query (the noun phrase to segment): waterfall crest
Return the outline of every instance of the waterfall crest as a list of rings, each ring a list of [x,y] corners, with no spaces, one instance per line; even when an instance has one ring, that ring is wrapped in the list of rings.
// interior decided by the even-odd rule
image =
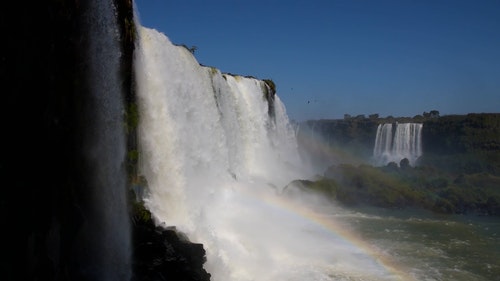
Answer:
[[[423,124],[419,123],[398,123],[394,127],[392,123],[387,123],[385,124],[378,124],[375,142],[373,155],[377,164],[381,165],[385,165],[390,162],[394,162],[399,163],[402,159],[407,158],[412,166],[422,154],[421,129],[422,131]]]

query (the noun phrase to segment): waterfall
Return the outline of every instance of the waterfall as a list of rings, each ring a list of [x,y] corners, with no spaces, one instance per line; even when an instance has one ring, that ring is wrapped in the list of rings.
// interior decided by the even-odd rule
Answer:
[[[412,166],[414,165],[417,159],[422,155],[421,132],[423,124],[419,123],[397,123],[394,130],[393,124],[389,123],[378,125],[373,154],[377,164],[381,165],[385,165],[390,162],[394,162],[399,163],[402,159],[407,158]]]
[[[230,239],[238,224],[236,215],[242,210],[235,208],[234,204],[247,204],[241,194],[235,194],[235,189],[243,189],[245,184],[251,184],[261,189],[244,191],[250,193],[270,189],[274,194],[295,177],[300,177],[299,162],[294,133],[289,123],[284,106],[277,95],[274,100],[274,115],[269,113],[268,102],[264,94],[266,88],[263,81],[238,76],[226,75],[213,68],[200,66],[188,50],[171,44],[164,35],[154,30],[140,28],[140,43],[137,49],[135,61],[137,76],[138,100],[141,117],[139,128],[140,162],[140,172],[148,179],[149,195],[145,200],[157,220],[176,227],[189,235],[190,239],[203,242],[207,250],[209,271],[216,280],[228,280],[224,271],[230,267],[231,257],[229,240],[225,246],[219,245],[225,240]]]
[[[408,123],[398,124],[396,128],[393,145],[393,155],[399,156],[401,159],[406,158],[410,159],[410,163],[414,163],[417,158],[421,155],[421,134],[422,124]]]
[[[286,186],[293,180],[308,178],[300,159],[294,132],[286,114],[286,110],[278,95],[269,100],[266,82],[252,78],[223,74],[215,68],[201,66],[186,48],[173,45],[164,34],[138,25],[138,39],[134,60],[140,120],[138,130],[139,154],[139,172],[148,180],[148,189],[143,199],[158,225],[175,227],[192,241],[203,244],[208,258],[204,268],[218,281],[269,280],[335,280],[339,275],[352,280],[363,280],[369,276],[384,276],[385,272],[359,249],[332,233],[300,211],[305,205],[331,209],[331,205],[311,193],[293,198],[301,203],[296,206],[288,190],[295,187]]]
[[[392,136],[392,132],[393,128],[392,123],[388,123],[384,124],[378,124],[374,150],[374,156],[377,160],[381,162],[385,162],[389,159],[391,159]]]
[[[193,201],[192,204],[204,204],[203,191],[211,193],[219,182],[239,180],[260,182],[277,187],[284,187],[298,172],[299,159],[293,131],[289,123],[284,106],[277,96],[274,100],[274,116],[269,114],[267,101],[264,96],[265,82],[256,79],[227,75],[213,68],[200,66],[191,53],[183,48],[172,45],[164,35],[153,30],[142,28],[140,32],[140,44],[136,60],[139,102],[141,121],[139,132],[142,157],[141,168],[148,181],[152,193],[148,203],[155,214],[173,225],[190,227],[194,227],[192,210],[185,209],[185,201]],[[162,202],[172,202],[168,206]],[[205,185],[206,190],[198,188]]]
[[[86,176],[83,182],[85,193],[81,195],[83,204],[80,206],[84,222],[77,236],[78,241],[76,264],[84,280],[129,280],[131,275],[131,239],[126,197],[127,193],[125,168],[123,164],[125,160],[126,146],[123,116],[124,110],[122,80],[120,69],[121,57],[120,37],[116,17],[116,11],[112,1],[95,1],[87,1],[82,7],[82,26],[85,26],[82,44],[83,58],[80,66],[83,82],[78,90],[81,94],[79,104],[82,109],[81,116],[81,137],[82,152],[80,164]]]

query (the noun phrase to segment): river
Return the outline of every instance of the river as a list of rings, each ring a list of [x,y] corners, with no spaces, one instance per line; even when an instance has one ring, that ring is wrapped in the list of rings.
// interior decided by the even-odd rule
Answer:
[[[500,220],[496,217],[485,217],[470,215],[466,216],[452,215],[442,215],[416,210],[391,210],[365,207],[347,210],[332,215],[336,221],[351,229],[352,232],[360,235],[360,239],[373,246],[379,254],[388,257],[395,266],[406,271],[409,275],[418,280],[455,280],[459,281],[482,280],[500,280]]]

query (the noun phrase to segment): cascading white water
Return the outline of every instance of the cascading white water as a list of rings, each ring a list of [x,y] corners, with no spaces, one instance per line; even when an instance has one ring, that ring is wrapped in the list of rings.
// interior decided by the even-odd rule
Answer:
[[[422,155],[421,132],[423,124],[419,123],[397,123],[394,131],[393,128],[393,124],[389,123],[378,125],[373,154],[377,164],[384,165],[390,162],[394,162],[399,163],[402,159],[407,158],[412,165],[414,165],[417,159]]]
[[[228,75],[223,75],[216,69],[200,66],[191,53],[168,42],[164,35],[156,32],[143,30],[141,36],[140,56],[135,63],[144,70],[138,72],[139,102],[141,109],[141,125],[140,130],[143,158],[149,160],[143,162],[143,167],[152,190],[156,187],[168,184],[168,191],[153,193],[152,197],[159,196],[167,200],[173,198],[185,198],[191,200],[197,197],[198,191],[190,195],[184,187],[197,179],[204,179],[197,184],[210,186],[209,180],[219,181],[241,179],[248,181],[256,181],[282,188],[299,170],[292,166],[299,163],[293,133],[289,125],[284,107],[278,98],[275,99],[276,116],[274,120],[269,116],[267,102],[262,91],[264,82],[254,79]],[[183,205],[158,207],[157,213],[166,208],[165,213],[173,214],[175,209],[183,217],[188,214]],[[283,173],[285,163],[290,166],[289,172]],[[150,200],[151,204],[164,200]],[[170,220],[175,216],[165,215]],[[174,220],[173,224],[182,224]]]
[[[421,134],[422,124],[412,123],[404,123],[397,126],[394,138],[393,147],[393,154],[402,156],[409,159],[410,163],[414,163],[417,158],[421,155]]]
[[[268,102],[265,96],[266,86],[262,80],[222,74],[214,68],[200,66],[191,53],[184,48],[172,45],[165,35],[151,29],[139,27],[139,40],[135,55],[136,78],[140,121],[139,127],[140,171],[148,180],[149,191],[145,201],[158,223],[175,226],[193,241],[203,243],[207,253],[206,269],[215,281],[236,280],[364,280],[394,280],[359,249],[351,245],[310,220],[292,211],[291,204],[279,193],[292,179],[305,178],[298,154],[296,141],[284,107],[278,96],[274,97],[274,114],[269,114]],[[321,205],[319,199],[314,198],[317,205]]]
[[[80,105],[83,109],[81,119],[82,124],[81,141],[83,145],[82,166],[85,170],[86,182],[74,184],[83,184],[86,192],[81,208],[83,225],[78,231],[77,236],[78,265],[82,280],[129,280],[131,276],[131,239],[126,197],[127,193],[125,168],[123,164],[125,160],[126,150],[125,132],[123,124],[123,114],[124,110],[122,78],[120,70],[121,58],[120,36],[116,16],[116,11],[112,1],[91,0],[82,5],[82,26],[86,27],[82,32],[85,44],[83,48],[85,52],[81,68],[85,71],[78,91],[81,91]]]
[[[392,145],[392,132],[393,128],[392,123],[388,123],[384,124],[379,124],[377,128],[374,150],[374,157],[379,164],[385,164],[389,162],[389,159],[392,159],[392,155],[391,151]]]

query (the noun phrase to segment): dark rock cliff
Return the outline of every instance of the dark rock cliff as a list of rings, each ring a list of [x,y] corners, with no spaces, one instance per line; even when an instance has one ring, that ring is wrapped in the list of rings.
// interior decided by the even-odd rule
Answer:
[[[4,188],[0,197],[0,220],[2,227],[0,275],[2,280],[96,280],[92,273],[86,272],[85,265],[97,257],[82,255],[88,252],[85,247],[96,247],[93,243],[81,244],[80,229],[89,222],[86,211],[93,203],[87,187],[88,171],[82,163],[83,159],[82,127],[86,126],[81,116],[90,116],[92,109],[81,105],[88,92],[85,66],[87,62],[82,49],[90,38],[86,37],[81,18],[87,2],[66,0],[30,1],[7,1],[0,11],[0,24],[2,39],[0,46],[0,76],[2,88],[2,107],[0,117],[3,122],[1,143],[0,172]],[[131,264],[137,272],[133,272],[132,280],[160,280],[174,278],[178,280],[209,280],[210,276],[202,269],[205,253],[201,245],[184,240],[173,230],[163,230],[151,223],[147,224],[134,222],[132,226],[134,255]],[[132,58],[134,42],[134,32],[132,0],[115,0],[122,47],[122,62],[118,70],[121,74],[127,113],[123,118],[127,126],[129,155],[136,154],[134,103]],[[135,175],[136,157],[129,157],[126,164],[132,179]],[[154,243],[160,250],[150,251],[142,246],[144,241]],[[169,257],[165,247],[172,247],[176,249],[175,255]],[[188,270],[172,271],[182,261]],[[156,262],[152,267],[150,261]]]
[[[475,114],[471,113],[466,115],[451,115],[433,119],[424,122],[423,131],[423,145],[426,152],[438,154],[445,154],[490,151],[500,151],[500,114],[489,114],[485,113],[481,114]]]
[[[72,257],[76,232],[83,219],[78,200],[75,196],[78,192],[78,183],[82,176],[76,168],[76,156],[78,152],[76,125],[78,112],[74,90],[78,82],[78,55],[75,51],[78,44],[78,23],[76,16],[78,8],[74,2],[66,1],[36,1],[28,4],[18,1],[10,1],[1,8],[2,44],[0,74],[3,91],[3,108],[0,112],[3,123],[3,135],[1,139],[3,151],[0,164],[0,172],[4,188],[1,198],[0,210],[2,226],[2,262],[1,275],[3,280],[62,280],[77,279]]]

